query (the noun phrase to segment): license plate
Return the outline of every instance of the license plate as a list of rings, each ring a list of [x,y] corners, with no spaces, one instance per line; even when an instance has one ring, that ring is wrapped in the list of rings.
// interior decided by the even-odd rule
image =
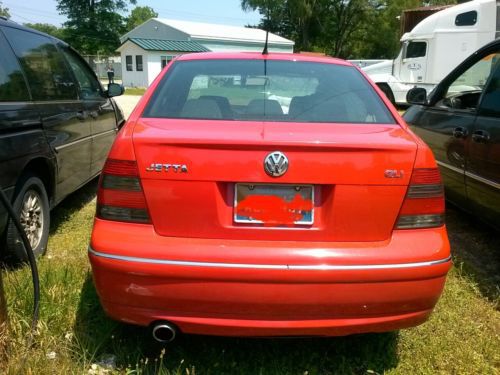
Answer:
[[[284,226],[296,224],[307,225],[313,224],[314,216],[314,190],[312,185],[286,185],[244,184],[237,183],[235,187],[234,216],[234,221],[238,223],[261,223],[265,225],[276,226],[284,225]]]

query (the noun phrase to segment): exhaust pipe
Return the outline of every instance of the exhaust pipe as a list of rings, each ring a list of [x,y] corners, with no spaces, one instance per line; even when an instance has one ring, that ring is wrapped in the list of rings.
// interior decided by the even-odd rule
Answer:
[[[167,343],[171,342],[176,338],[177,334],[177,329],[171,324],[167,322],[159,322],[154,324],[152,328],[152,335],[155,340],[161,343]]]

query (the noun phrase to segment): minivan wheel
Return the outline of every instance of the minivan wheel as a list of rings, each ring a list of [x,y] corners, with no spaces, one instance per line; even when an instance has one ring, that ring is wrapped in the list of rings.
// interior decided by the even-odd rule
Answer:
[[[32,175],[27,175],[19,183],[20,188],[17,192],[13,205],[14,210],[17,214],[21,224],[24,229],[34,253],[35,257],[43,255],[46,250],[48,240],[50,220],[50,212],[48,198],[43,182],[37,177]],[[7,227],[6,240],[6,255],[15,262],[27,262],[28,258],[23,244],[14,223],[10,220]]]

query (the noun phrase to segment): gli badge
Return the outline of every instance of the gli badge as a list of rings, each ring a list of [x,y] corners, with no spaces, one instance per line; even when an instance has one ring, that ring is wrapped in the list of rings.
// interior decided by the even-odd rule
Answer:
[[[404,176],[404,172],[403,170],[387,169],[389,170],[385,170],[384,175],[387,178],[403,178]]]

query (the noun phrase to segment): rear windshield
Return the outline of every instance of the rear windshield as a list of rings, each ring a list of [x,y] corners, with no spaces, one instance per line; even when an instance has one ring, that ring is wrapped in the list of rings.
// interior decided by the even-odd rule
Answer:
[[[159,118],[207,119],[251,121],[363,123],[396,123],[387,108],[363,76],[353,67],[322,63],[264,60],[216,60],[178,61],[171,67],[153,95],[142,117]]]

